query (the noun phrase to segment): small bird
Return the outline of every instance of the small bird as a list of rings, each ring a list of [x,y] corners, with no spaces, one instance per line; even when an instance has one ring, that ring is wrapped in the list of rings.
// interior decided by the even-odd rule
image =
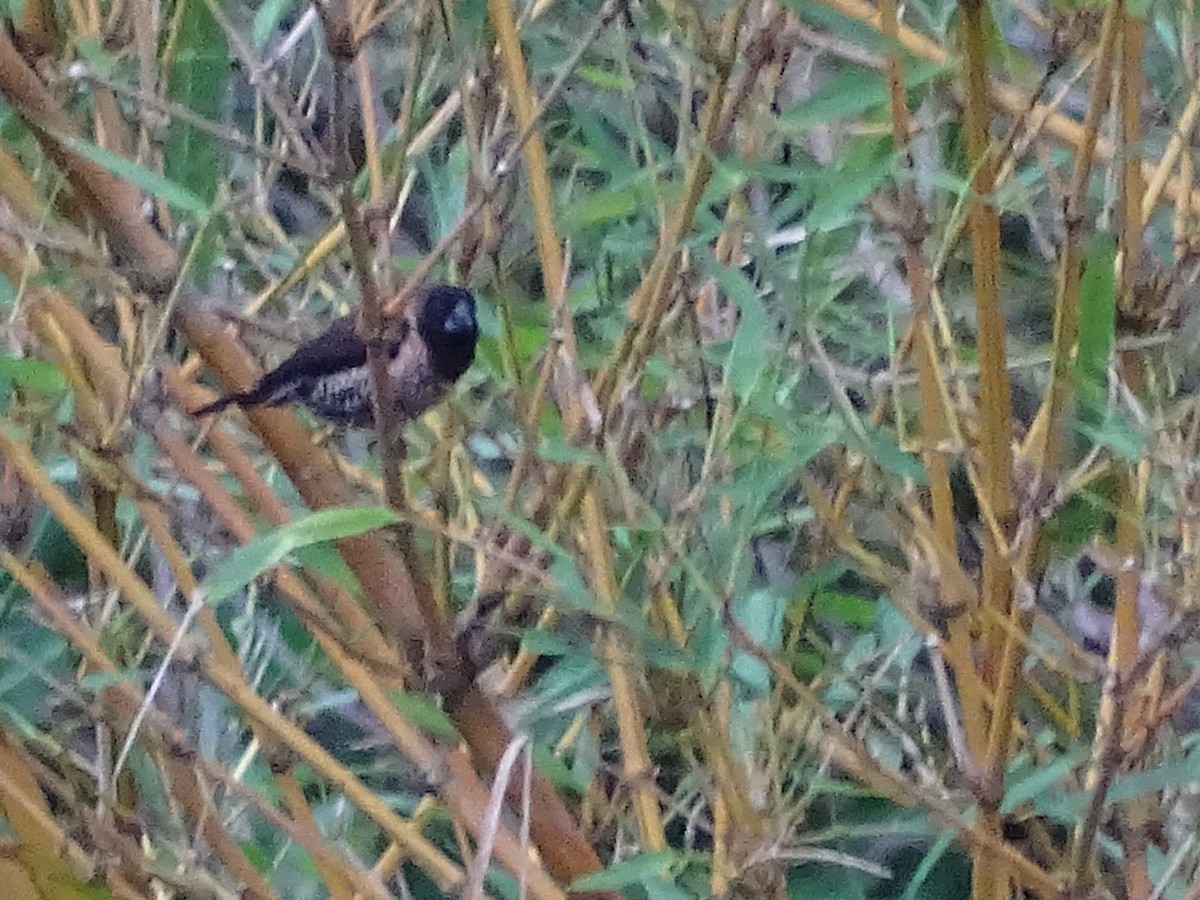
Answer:
[[[322,334],[303,345],[277,367],[263,375],[251,389],[226,395],[193,413],[196,417],[217,413],[231,405],[243,406],[302,404],[318,417],[342,426],[369,427],[375,422],[367,346],[357,333],[356,312],[335,320]],[[397,334],[388,343],[388,368],[392,398],[403,421],[410,421],[441,400],[473,362],[478,335],[474,296],[466,289],[440,284],[425,287],[413,297]]]

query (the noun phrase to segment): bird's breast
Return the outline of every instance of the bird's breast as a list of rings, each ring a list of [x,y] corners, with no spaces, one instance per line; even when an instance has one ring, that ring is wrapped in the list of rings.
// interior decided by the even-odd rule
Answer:
[[[409,420],[415,419],[445,396],[449,386],[446,381],[437,375],[431,365],[427,349],[418,342],[407,342],[389,365],[389,374],[392,380],[393,402],[400,417]]]

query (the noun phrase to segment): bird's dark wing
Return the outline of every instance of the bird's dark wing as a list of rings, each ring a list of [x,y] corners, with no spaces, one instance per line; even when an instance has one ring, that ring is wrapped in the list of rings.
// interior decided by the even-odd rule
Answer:
[[[325,331],[300,347],[274,369],[264,375],[251,392],[261,396],[261,403],[283,385],[300,380],[330,375],[366,364],[368,349],[357,333],[356,313],[351,313],[334,321]]]
[[[366,346],[356,334],[355,314],[351,313],[336,320],[322,333],[299,348],[278,366],[263,375],[249,390],[226,394],[213,403],[194,411],[193,415],[198,417],[217,413],[231,405],[250,406],[276,402],[285,402],[301,382],[308,382],[322,374],[336,372],[366,363]]]
[[[264,374],[253,387],[245,391],[231,393],[196,411],[192,415],[203,416],[218,412],[230,405],[252,406],[266,403],[279,404],[299,399],[319,380],[366,365],[367,359],[367,346],[357,334],[357,313],[351,313],[336,320],[322,333],[300,347],[274,369]],[[394,340],[393,346],[397,348],[408,330],[406,322],[402,333]]]

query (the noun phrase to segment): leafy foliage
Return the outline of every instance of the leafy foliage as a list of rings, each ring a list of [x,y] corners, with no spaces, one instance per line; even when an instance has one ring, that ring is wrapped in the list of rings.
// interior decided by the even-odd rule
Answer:
[[[1191,163],[1178,139],[1195,66],[1193,12],[1167,4],[991,4],[917,0],[903,9],[808,0],[746,4],[265,3],[55,4],[27,0],[0,39],[0,308],[6,324],[0,375],[0,809],[12,852],[0,855],[0,880],[18,896],[558,896],[915,897],[1185,894],[1200,863],[1191,833],[1196,457]],[[195,420],[213,388],[252,382],[246,349],[266,365],[352,307],[368,329],[405,299],[407,280],[452,280],[476,292],[482,336],[475,363],[444,406],[392,436],[324,433],[302,414],[273,410]]]

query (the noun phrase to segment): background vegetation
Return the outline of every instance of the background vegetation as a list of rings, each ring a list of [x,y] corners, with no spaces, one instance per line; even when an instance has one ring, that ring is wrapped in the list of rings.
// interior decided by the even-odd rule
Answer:
[[[206,0],[13,0],[0,48],[0,306],[4,314],[0,409],[0,882],[7,897],[604,897],[1196,897],[1197,473],[1194,126],[1200,92],[1193,4],[816,0],[675,2],[265,0],[257,6]],[[221,388],[242,385],[343,311],[358,308],[372,333],[429,277],[472,287],[484,330],[477,362],[446,405],[407,429],[405,444],[327,432],[298,410],[235,411],[211,423],[187,415]]]

